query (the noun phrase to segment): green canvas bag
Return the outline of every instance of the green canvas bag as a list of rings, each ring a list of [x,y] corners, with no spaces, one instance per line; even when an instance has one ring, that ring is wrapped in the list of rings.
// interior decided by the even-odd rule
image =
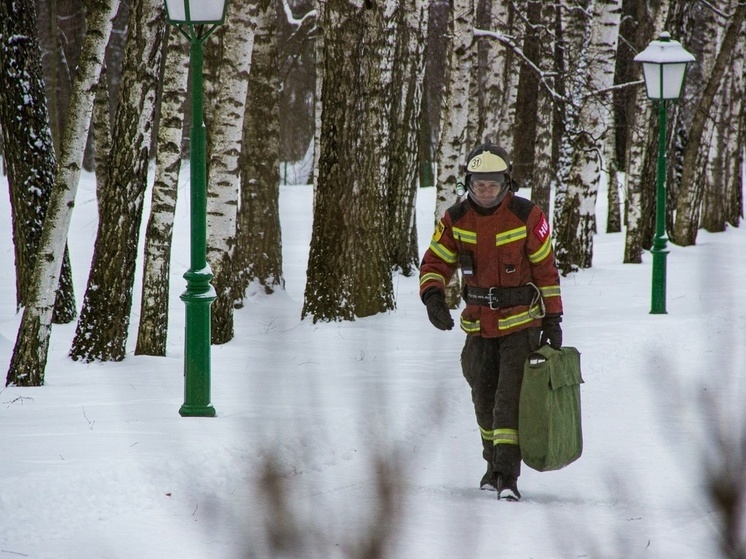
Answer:
[[[580,386],[583,382],[580,369],[580,354],[575,347],[563,347],[557,351],[546,344],[530,355],[526,362],[520,397],[519,418],[519,442],[523,460],[526,465],[538,471],[548,471],[561,469],[579,458],[582,452],[582,439],[580,393]]]

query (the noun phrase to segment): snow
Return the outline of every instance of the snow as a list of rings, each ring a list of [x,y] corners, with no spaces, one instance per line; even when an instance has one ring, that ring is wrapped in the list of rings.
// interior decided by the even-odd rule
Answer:
[[[314,324],[300,319],[311,226],[312,187],[282,186],[280,200],[286,291],[268,296],[255,287],[235,317],[236,339],[212,350],[212,397],[216,418],[183,418],[177,413],[183,401],[184,279],[189,257],[187,176],[183,175],[174,237],[168,357],[134,356],[141,287],[136,286],[127,358],[123,362],[80,364],[67,357],[76,324],[53,327],[45,387],[6,388],[0,394],[0,558],[125,558],[350,557],[361,549],[371,519],[380,518],[392,537],[386,556],[394,558],[700,558],[719,556],[718,512],[706,498],[706,467],[720,455],[711,437],[742,435],[746,313],[744,228],[713,234],[701,232],[696,247],[670,246],[668,261],[668,315],[650,315],[651,258],[647,252],[641,265],[622,265],[624,234],[597,234],[593,268],[563,278],[565,343],[582,351],[584,455],[561,471],[541,473],[525,468],[519,482],[521,503],[498,502],[495,493],[477,489],[484,469],[479,435],[459,358],[464,336],[460,331],[441,332],[430,325],[417,294],[417,277],[395,276],[396,311],[350,322]],[[83,298],[96,230],[94,177],[83,173],[69,239],[77,298]],[[0,361],[7,370],[20,316],[16,314],[8,197],[0,197],[0,271]],[[433,187],[418,192],[419,244],[422,252],[430,240],[435,200]],[[390,458],[382,478],[393,483],[394,507],[386,509],[376,490],[377,454]],[[281,534],[296,534],[300,548],[274,549],[266,526],[274,517]],[[273,464],[280,476],[273,502],[267,467]],[[269,506],[284,499],[289,509]]]

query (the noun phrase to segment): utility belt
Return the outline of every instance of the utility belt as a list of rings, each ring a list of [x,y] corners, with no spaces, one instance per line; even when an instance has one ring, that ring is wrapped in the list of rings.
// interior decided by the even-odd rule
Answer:
[[[463,293],[463,297],[467,304],[488,307],[492,310],[509,307],[524,305],[532,306],[539,304],[542,310],[542,317],[544,306],[540,291],[536,285],[530,283],[526,285],[517,287],[498,287],[484,288],[464,286]]]

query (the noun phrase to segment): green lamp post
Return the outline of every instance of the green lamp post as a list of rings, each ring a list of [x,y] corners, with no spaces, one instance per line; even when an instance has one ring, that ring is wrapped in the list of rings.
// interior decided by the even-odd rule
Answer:
[[[656,212],[656,230],[652,247],[653,263],[651,314],[666,314],[666,276],[667,238],[665,228],[666,204],[666,151],[667,101],[674,101],[680,98],[688,63],[695,61],[694,56],[683,48],[679,42],[671,39],[669,32],[662,32],[657,40],[653,41],[633,59],[637,62],[642,63],[648,98],[659,102],[659,143],[657,167]]]
[[[184,274],[187,284],[186,290],[181,296],[186,308],[184,378],[185,376],[184,403],[179,410],[180,416],[201,417],[213,417],[216,413],[211,401],[210,355],[211,333],[211,304],[216,298],[216,293],[210,282],[212,278],[211,270],[206,260],[206,239],[207,235],[206,214],[207,199],[206,152],[206,136],[203,115],[203,45],[208,36],[224,21],[227,0],[165,0],[168,19],[190,42],[190,69],[192,114],[190,137],[190,269]]]

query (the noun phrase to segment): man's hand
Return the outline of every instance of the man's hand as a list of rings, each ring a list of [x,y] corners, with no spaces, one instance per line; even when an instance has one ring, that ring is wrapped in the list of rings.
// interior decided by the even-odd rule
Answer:
[[[562,318],[562,314],[549,314],[544,317],[542,326],[541,345],[549,344],[554,349],[560,349],[562,345],[562,339],[563,337],[560,325]]]
[[[454,327],[454,322],[452,318],[448,307],[445,300],[445,294],[437,288],[429,288],[423,295],[423,301],[427,308],[428,317],[431,323],[437,328],[441,330],[450,330]]]

